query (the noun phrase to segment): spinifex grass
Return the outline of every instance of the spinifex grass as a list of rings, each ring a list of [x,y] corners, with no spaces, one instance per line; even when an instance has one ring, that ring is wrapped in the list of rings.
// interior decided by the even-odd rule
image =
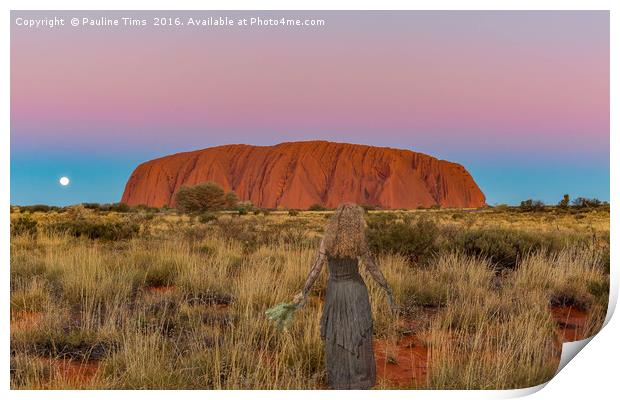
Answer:
[[[282,332],[264,316],[268,308],[290,301],[301,288],[311,265],[327,214],[311,212],[291,216],[285,212],[241,216],[219,215],[205,222],[170,212],[135,216],[141,230],[130,239],[117,241],[68,236],[44,228],[72,215],[50,212],[31,215],[37,222],[38,233],[11,237],[11,387],[17,389],[57,388],[266,389],[311,389],[325,387],[323,351],[319,328],[326,273],[318,279],[304,308],[296,311],[288,329]],[[549,308],[554,304],[577,307],[588,315],[587,334],[597,333],[606,312],[608,290],[609,212],[581,213],[579,220],[569,213],[524,214],[492,211],[469,213],[458,210],[392,212],[400,221],[423,215],[437,225],[438,243],[470,229],[509,229],[579,238],[577,245],[549,253],[543,250],[520,257],[514,270],[499,270],[485,255],[473,256],[455,249],[433,255],[425,265],[400,254],[378,253],[378,261],[401,306],[401,316],[391,314],[382,290],[363,272],[370,294],[375,336],[395,341],[403,334],[402,319],[415,321],[415,334],[429,350],[428,380],[424,388],[506,388],[532,386],[550,378],[559,360],[555,326]],[[119,223],[130,217],[113,212],[79,216]],[[89,371],[80,379],[69,378],[61,362],[70,362],[75,371]],[[390,388],[390,381],[381,382],[382,387]]]

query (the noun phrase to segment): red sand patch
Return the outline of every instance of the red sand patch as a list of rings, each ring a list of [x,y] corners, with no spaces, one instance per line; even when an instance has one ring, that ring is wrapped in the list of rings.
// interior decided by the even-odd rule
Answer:
[[[172,285],[168,286],[163,285],[165,286],[151,286],[147,287],[147,290],[152,293],[161,294],[169,294],[175,292],[177,289],[177,287]]]
[[[74,386],[84,385],[89,383],[97,376],[100,366],[100,361],[80,361],[68,359],[63,359],[43,357],[37,357],[42,364],[49,366],[52,372],[51,379],[47,386],[51,386],[51,382],[66,382]]]
[[[386,380],[392,385],[398,387],[417,387],[424,386],[426,383],[428,364],[428,349],[412,332],[416,325],[415,321],[409,320],[402,320],[398,322],[400,327],[404,328],[405,334],[396,340],[384,339],[379,339],[374,341],[374,348],[378,380]]]
[[[43,316],[43,313],[39,312],[30,312],[20,311],[22,312],[17,312],[11,320],[10,329],[11,333],[15,330],[25,329],[29,329],[35,327]]]
[[[560,338],[562,338],[563,342],[569,342],[584,339],[586,335],[586,322],[588,317],[587,313],[572,307],[564,306],[560,306],[551,308],[551,313],[557,324],[556,330]]]
[[[209,305],[208,307],[209,309],[214,310],[221,313],[228,312],[229,306],[229,304],[225,304],[215,303],[217,304]]]

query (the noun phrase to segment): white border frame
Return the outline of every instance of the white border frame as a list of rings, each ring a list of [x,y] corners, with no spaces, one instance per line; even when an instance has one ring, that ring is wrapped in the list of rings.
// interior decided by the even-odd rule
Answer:
[[[4,82],[8,82],[0,101],[2,106],[0,116],[2,131],[0,138],[2,146],[0,175],[7,188],[10,182],[10,40],[10,10],[344,10],[562,10],[610,10],[610,73],[610,99],[611,119],[610,150],[612,154],[618,150],[617,108],[618,104],[618,43],[619,3],[609,0],[578,1],[574,0],[557,1],[549,0],[505,0],[501,1],[481,0],[468,1],[448,0],[434,2],[418,0],[405,1],[391,0],[375,1],[359,0],[354,2],[317,0],[313,1],[299,0],[294,2],[281,0],[268,1],[242,0],[233,2],[217,1],[178,0],[172,2],[153,0],[146,2],[131,0],[96,0],[85,2],[76,0],[36,1],[21,1],[9,0],[3,2],[4,13],[0,21],[2,53],[5,57],[0,68]],[[604,396],[617,391],[617,371],[615,363],[619,353],[617,340],[620,330],[617,318],[610,320],[618,298],[618,269],[616,253],[618,242],[615,233],[618,226],[617,213],[611,213],[612,244],[611,265],[611,286],[610,303],[605,328],[593,338],[586,351],[581,354],[548,383],[548,388],[535,394],[539,398],[582,398],[586,396]],[[0,363],[2,388],[12,398],[54,398],[71,399],[85,396],[104,399],[113,395],[122,398],[144,397],[167,400],[171,395],[195,398],[213,397],[266,399],[295,397],[308,398],[316,395],[311,391],[126,391],[36,391],[9,391],[9,322],[10,318],[9,249],[9,215],[6,211],[10,203],[10,190],[5,190],[0,194],[5,212],[1,215],[3,228],[0,233],[3,273],[0,277],[4,291],[4,298],[1,307],[1,332],[4,345],[0,351],[4,361]],[[396,398],[469,398],[476,399],[517,397],[536,392],[547,385],[541,385],[533,388],[505,391],[409,391],[405,390],[356,392],[355,396],[367,398],[388,396]],[[610,202],[613,206],[618,199],[618,186],[614,184],[614,177],[618,177],[618,158],[610,157]],[[337,391],[323,391],[320,396],[326,398],[334,398],[343,395]],[[567,346],[574,351],[586,343],[578,343]]]

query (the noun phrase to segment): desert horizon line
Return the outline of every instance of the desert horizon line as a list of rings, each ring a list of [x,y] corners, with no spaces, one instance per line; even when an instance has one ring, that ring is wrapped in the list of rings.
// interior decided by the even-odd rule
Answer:
[[[441,210],[479,210],[481,209],[503,207],[503,206],[517,208],[521,205],[518,203],[503,203],[495,202],[493,203],[488,203],[480,207],[422,207],[406,209],[394,209],[384,208],[371,204],[357,204],[361,206],[376,206],[378,211],[394,211],[403,210],[407,211],[440,209]],[[84,205],[115,206],[113,205],[127,204],[120,201],[116,202],[108,202],[84,201],[83,202],[63,204],[44,203],[10,204],[10,207],[35,207],[40,206],[49,207],[66,208]],[[537,198],[528,198],[521,201],[540,201],[544,207],[559,207],[559,203],[561,199],[554,203],[536,199]],[[600,200],[602,205],[611,205],[610,201],[598,199],[597,197],[583,196],[568,196],[572,199]],[[279,208],[263,208],[272,211],[276,211],[299,210],[297,209]],[[143,207],[165,209],[167,207],[153,207],[141,204],[134,206],[129,206],[138,208]],[[336,208],[326,207],[326,211],[331,211]],[[244,200],[239,201],[243,203],[250,201]],[[307,211],[309,210],[299,209],[300,211]],[[201,182],[205,184],[210,182]],[[167,209],[175,209],[169,207]]]

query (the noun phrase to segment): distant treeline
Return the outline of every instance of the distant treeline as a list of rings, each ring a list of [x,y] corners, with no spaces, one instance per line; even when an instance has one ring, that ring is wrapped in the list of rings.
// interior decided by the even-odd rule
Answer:
[[[176,211],[186,214],[194,214],[198,215],[218,211],[236,212],[242,215],[250,213],[258,214],[262,213],[267,214],[277,209],[255,207],[250,201],[239,201],[233,191],[226,193],[215,183],[210,182],[203,184],[181,188],[175,198],[178,207],[174,209],[165,206],[160,208],[144,205],[130,206],[124,203],[80,203],[84,208],[102,212],[116,212],[121,213],[142,212],[153,213],[169,211]],[[561,200],[555,205],[546,204],[540,200],[528,199],[520,202],[519,206],[512,206],[505,204],[483,207],[500,211],[531,212],[541,212],[562,209],[567,211],[588,209],[609,208],[609,203],[595,198],[578,197],[571,200],[569,195],[565,194]],[[18,208],[20,212],[66,212],[71,206],[63,207],[39,204],[26,206],[11,206],[11,212]],[[313,204],[306,210],[317,212],[334,210],[319,204]],[[361,204],[362,208],[367,211],[376,210],[382,210],[381,205]],[[438,204],[427,207],[420,206],[416,208],[432,210],[442,209]],[[287,211],[292,215],[296,215],[301,209],[286,209],[281,211]],[[404,209],[400,211],[408,211]]]
[[[565,194],[561,200],[556,205],[549,205],[539,200],[529,199],[520,202],[519,206],[498,205],[492,208],[501,210],[504,209],[510,209],[523,212],[539,212],[556,209],[571,210],[569,209],[578,210],[604,208],[609,208],[609,203],[595,198],[578,197],[571,200],[569,195]]]
[[[130,212],[159,212],[166,209],[166,207],[162,208],[152,207],[144,205],[130,206],[124,203],[81,203],[80,205],[87,209],[96,211],[109,212],[129,213]],[[45,213],[50,212],[55,212],[62,213],[68,211],[74,205],[65,207],[57,206],[53,206],[41,204],[37,204],[35,205],[22,206],[20,205],[11,205],[11,212],[17,209],[21,212],[28,212],[32,213],[37,212],[41,212]]]

